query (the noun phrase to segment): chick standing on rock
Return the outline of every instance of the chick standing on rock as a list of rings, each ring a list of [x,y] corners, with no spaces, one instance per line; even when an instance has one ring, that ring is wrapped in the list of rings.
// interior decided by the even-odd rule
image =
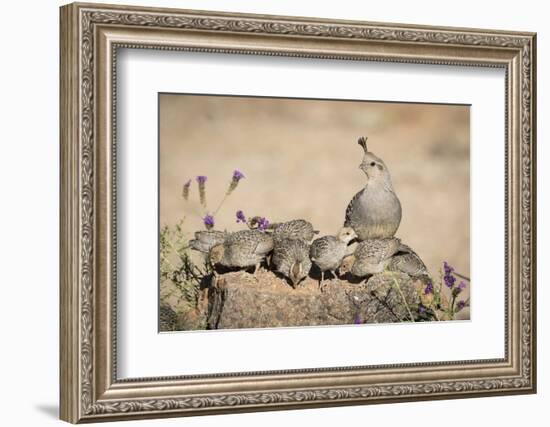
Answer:
[[[223,231],[210,230],[206,231],[199,231],[195,232],[195,239],[189,241],[189,245],[191,249],[196,250],[203,253],[208,254],[213,247],[217,245],[222,244],[228,235],[228,233]]]
[[[289,278],[294,289],[308,275],[312,265],[309,255],[309,245],[305,240],[297,239],[284,238],[282,239],[276,239],[271,262],[275,270],[286,277]]]
[[[357,248],[352,256],[352,263],[349,269],[352,275],[361,278],[371,275],[383,272],[392,260],[392,256],[397,253],[401,245],[400,239],[395,238],[382,239],[366,240],[358,244]]]
[[[222,243],[211,248],[210,255],[210,259],[213,265],[219,264],[226,267],[243,268],[255,266],[254,273],[255,275],[262,261],[268,253],[272,251],[274,245],[272,236],[266,233],[256,230],[243,230],[229,234]]]
[[[360,137],[358,143],[364,148],[364,156],[359,168],[365,173],[367,180],[365,187],[354,196],[347,207],[344,226],[353,228],[360,240],[390,238],[394,236],[400,224],[402,211],[400,202],[393,189],[390,174],[384,162],[372,153],[368,151],[365,137]]]
[[[298,239],[302,240],[306,242],[310,242],[318,231],[314,230],[313,225],[309,222],[305,220],[301,219],[297,219],[286,222],[273,225],[273,238],[276,240],[281,240],[286,238],[293,239]]]
[[[426,266],[421,259],[412,248],[404,244],[401,244],[397,253],[393,255],[387,267],[388,271],[396,271],[404,273],[414,278],[420,278],[429,279],[429,273]]]
[[[346,254],[348,245],[350,241],[357,237],[355,231],[349,227],[343,227],[339,232],[337,236],[324,236],[313,241],[311,245],[309,254],[312,261],[318,266],[321,271],[321,276],[319,284],[321,290],[324,282],[324,272],[329,270],[336,279],[337,276],[335,272],[340,266]]]

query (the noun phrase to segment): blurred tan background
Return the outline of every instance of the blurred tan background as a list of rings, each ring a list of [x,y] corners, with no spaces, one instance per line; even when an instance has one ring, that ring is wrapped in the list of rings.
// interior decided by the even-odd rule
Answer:
[[[246,176],[216,216],[216,229],[239,230],[245,226],[236,223],[235,212],[241,208],[247,216],[258,215],[265,216],[272,222],[301,218],[311,221],[322,234],[334,234],[343,223],[346,207],[352,196],[364,186],[365,177],[358,167],[364,151],[356,142],[359,136],[368,136],[369,149],[384,160],[391,173],[395,190],[402,203],[403,217],[397,236],[417,251],[432,274],[437,277],[443,261],[447,261],[463,274],[469,276],[470,173],[469,168],[469,106],[256,98],[161,94],[160,99],[160,225],[172,225],[185,216],[185,229],[189,231],[204,229],[200,218],[205,214],[199,203],[197,187],[194,177],[206,174],[208,209],[213,212],[227,189],[233,170],[238,169]],[[185,203],[181,195],[183,182],[193,178],[189,202]]]

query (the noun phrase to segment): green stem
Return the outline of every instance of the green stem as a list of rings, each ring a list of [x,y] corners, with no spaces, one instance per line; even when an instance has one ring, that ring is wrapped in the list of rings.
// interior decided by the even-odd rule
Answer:
[[[412,322],[416,322],[415,321],[409,306],[405,297],[398,282],[395,278],[393,278],[393,282],[394,282],[398,290],[400,295],[404,302],[404,303],[409,315]]]
[[[453,273],[453,274],[459,277],[460,278],[461,278],[470,282],[471,282],[470,278],[466,276],[456,272],[455,270]]]
[[[167,263],[174,271],[176,268],[169,259],[165,256],[161,254],[161,261]]]
[[[454,318],[454,305],[456,300],[456,296],[453,295],[452,298],[451,305],[450,303],[449,315],[450,317]]]
[[[226,193],[220,202],[218,206],[214,212],[213,214],[214,218],[218,212],[229,195],[227,192]]]

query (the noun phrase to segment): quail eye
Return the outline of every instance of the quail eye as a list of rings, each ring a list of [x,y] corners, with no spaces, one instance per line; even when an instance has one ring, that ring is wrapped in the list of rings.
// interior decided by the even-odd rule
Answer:
[[[371,162],[370,165],[371,166],[375,166],[375,162]]]

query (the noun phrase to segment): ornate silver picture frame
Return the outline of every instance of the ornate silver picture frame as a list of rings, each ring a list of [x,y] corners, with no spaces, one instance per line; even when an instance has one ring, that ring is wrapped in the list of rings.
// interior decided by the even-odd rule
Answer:
[[[71,423],[272,410],[530,393],[536,392],[536,168],[536,34],[530,33],[300,18],[76,3],[61,7],[60,68],[61,203],[60,236],[60,418]],[[117,374],[117,220],[116,197],[117,55],[120,49],[142,49],[271,56],[419,64],[500,68],[506,73],[502,96],[505,100],[504,181],[505,194],[504,265],[504,358],[319,368],[122,379]]]

